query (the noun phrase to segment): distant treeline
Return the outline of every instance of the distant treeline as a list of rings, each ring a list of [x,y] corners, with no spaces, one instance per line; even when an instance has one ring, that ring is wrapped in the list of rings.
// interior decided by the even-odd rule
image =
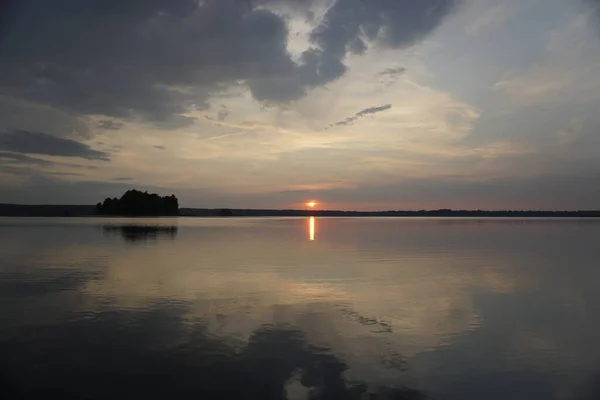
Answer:
[[[96,204],[96,214],[101,215],[147,216],[175,216],[179,215],[179,206],[178,199],[173,195],[162,197],[154,193],[143,192],[136,190],[129,190],[123,194],[120,198],[106,198],[103,203]]]
[[[181,216],[245,216],[249,217],[268,216],[318,216],[341,217],[515,217],[519,218],[526,217],[600,217],[600,210],[564,211],[502,210],[495,211],[481,210],[454,210],[448,209],[430,210],[408,211],[399,210],[383,211],[347,211],[325,210],[290,210],[248,209],[205,209],[183,208],[179,211]]]
[[[257,209],[230,209],[226,208],[214,209],[180,208],[179,214],[162,212],[158,214],[154,213],[143,213],[139,208],[130,213],[123,212],[107,213],[111,215],[176,215],[198,217],[236,216],[243,217],[269,217],[288,216],[292,217],[315,216],[344,217],[511,217],[515,218],[540,217],[576,217],[583,218],[600,217],[600,210],[564,211],[522,211],[500,210],[496,211],[476,210],[452,210],[448,209],[411,211],[379,211],[375,212],[353,211],[318,210],[287,210]],[[97,215],[97,207],[86,205],[32,205],[0,204],[0,216],[90,216]],[[116,199],[110,199],[109,203],[113,208]],[[98,206],[103,210],[106,201]],[[175,196],[166,196],[170,199]]]

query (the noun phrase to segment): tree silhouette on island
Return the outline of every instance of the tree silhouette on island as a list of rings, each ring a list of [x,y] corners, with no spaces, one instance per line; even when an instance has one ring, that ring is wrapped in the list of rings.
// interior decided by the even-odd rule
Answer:
[[[177,197],[173,195],[162,197],[155,193],[144,192],[133,189],[126,192],[119,198],[106,198],[104,202],[96,204],[96,213],[100,215],[144,216],[179,216],[179,205]]]

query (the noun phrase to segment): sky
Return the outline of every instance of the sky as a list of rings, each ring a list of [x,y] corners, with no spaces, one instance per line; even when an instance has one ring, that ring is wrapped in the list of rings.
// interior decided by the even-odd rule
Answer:
[[[0,203],[55,204],[93,204],[133,188],[177,196],[183,207],[302,208],[307,200],[316,200],[323,209],[370,210],[457,208],[466,209],[600,209],[600,0],[52,0],[13,0],[2,3],[0,14]]]

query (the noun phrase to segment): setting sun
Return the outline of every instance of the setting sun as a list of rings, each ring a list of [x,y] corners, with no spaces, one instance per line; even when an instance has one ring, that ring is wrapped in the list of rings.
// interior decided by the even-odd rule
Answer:
[[[311,202],[306,203],[307,206],[311,208],[313,208],[318,204],[314,201],[309,201]]]

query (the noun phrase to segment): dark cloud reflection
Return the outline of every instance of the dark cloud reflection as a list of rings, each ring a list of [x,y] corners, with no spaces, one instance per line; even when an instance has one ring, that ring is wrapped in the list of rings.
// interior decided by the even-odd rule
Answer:
[[[288,326],[264,326],[253,332],[245,346],[240,349],[225,340],[210,334],[203,323],[184,324],[185,307],[163,304],[143,312],[127,311],[108,311],[90,315],[80,315],[77,319],[59,326],[47,326],[2,342],[0,349],[3,355],[0,365],[0,383],[4,399],[30,398],[93,399],[143,398],[148,399],[168,398],[229,399],[289,399],[287,388],[290,383],[300,384],[306,391],[306,399],[316,400],[355,399],[426,399],[422,393],[402,387],[372,387],[362,382],[349,382],[343,377],[348,365],[327,349],[310,346],[303,332]],[[49,339],[42,346],[33,346],[31,339],[40,335]]]

